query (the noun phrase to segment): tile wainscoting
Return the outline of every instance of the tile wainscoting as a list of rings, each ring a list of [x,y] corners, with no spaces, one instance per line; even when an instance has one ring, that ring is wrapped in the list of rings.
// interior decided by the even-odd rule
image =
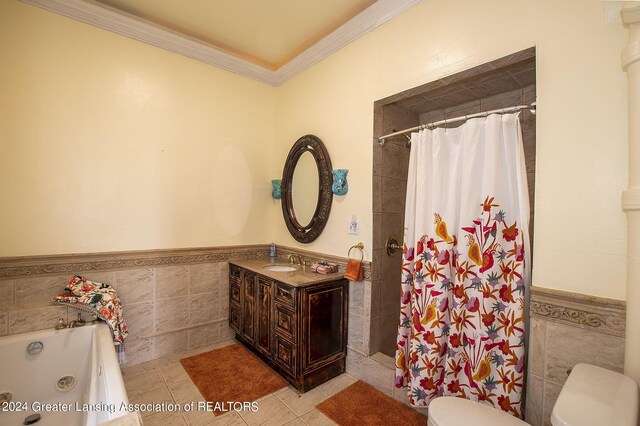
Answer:
[[[228,326],[228,259],[267,257],[268,245],[125,252],[10,258],[0,258],[0,335],[19,333],[54,327],[60,317],[66,322],[75,318],[79,311],[70,307],[53,306],[50,299],[61,291],[75,273],[91,280],[108,283],[116,289],[122,302],[129,333],[126,343],[127,364],[131,365],[179,352],[206,346],[233,338],[233,334]]]
[[[210,345],[234,338],[228,324],[228,260],[268,257],[268,245],[243,246],[9,258],[0,258],[0,335],[13,334],[54,327],[59,317],[67,322],[75,317],[77,309],[50,305],[51,297],[60,292],[73,274],[112,284],[121,297],[130,333],[127,348],[128,366],[134,364]],[[584,362],[622,372],[624,356],[625,302],[547,289],[533,286],[531,294],[531,315],[526,420],[533,425],[548,425],[552,408],[570,369],[577,363]],[[365,262],[364,280],[349,284],[349,308],[347,372],[407,404],[406,394],[393,386],[394,367],[392,358],[374,352],[380,347],[379,325],[380,295],[379,282],[372,279],[372,263]],[[278,245],[278,257],[285,262],[290,254],[296,254],[309,261],[330,260],[337,262],[343,272],[347,259]]]
[[[547,289],[533,286],[531,291],[530,318],[529,360],[526,405],[526,421],[534,426],[550,425],[550,417],[552,409],[571,368],[578,363],[587,363],[620,372],[624,369],[625,302],[617,300]]]
[[[0,335],[15,334],[54,327],[60,317],[66,322],[75,318],[79,310],[51,305],[51,298],[62,291],[73,274],[81,275],[91,280],[108,283],[118,291],[129,330],[129,336],[126,343],[127,366],[173,354],[211,345],[235,337],[228,325],[228,260],[268,258],[268,245],[241,246],[44,256],[0,258]],[[365,324],[364,294],[367,281],[350,284],[349,313],[349,343],[359,349],[368,348],[368,320]],[[313,252],[278,246],[278,257],[286,262],[289,254],[297,254],[307,261],[330,260],[337,262],[343,272],[348,259]],[[371,277],[370,263],[365,261],[365,281]]]

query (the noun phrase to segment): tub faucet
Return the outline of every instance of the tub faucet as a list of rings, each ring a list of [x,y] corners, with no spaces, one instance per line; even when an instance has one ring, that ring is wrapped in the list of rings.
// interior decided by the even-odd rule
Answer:
[[[67,324],[65,324],[63,318],[59,318],[58,321],[58,322],[55,327],[55,330],[59,330],[67,328]]]
[[[83,326],[86,324],[85,320],[82,319],[81,314],[82,313],[78,313],[77,319],[69,322],[70,323],[66,326],[69,328],[74,328]]]

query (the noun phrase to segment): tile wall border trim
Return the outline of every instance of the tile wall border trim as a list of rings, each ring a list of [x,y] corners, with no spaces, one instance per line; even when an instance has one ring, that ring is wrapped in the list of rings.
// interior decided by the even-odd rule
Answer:
[[[626,305],[625,301],[544,288],[536,286],[531,286],[531,294],[530,311],[532,316],[549,321],[555,322],[616,336],[625,337],[625,325]]]
[[[268,245],[245,245],[243,246],[229,246],[198,248],[151,250],[93,253],[0,258],[0,280],[7,279],[63,274],[69,274],[93,271],[102,271],[119,270],[146,267],[169,266],[205,263],[231,260],[236,259],[250,259],[268,257]]]
[[[195,248],[128,251],[93,253],[13,257],[0,257],[0,280],[67,274],[81,273],[93,271],[108,271],[152,267],[196,264],[244,259],[268,258],[268,245],[264,244],[254,245],[226,246]],[[286,261],[289,254],[297,254],[310,261],[329,260],[338,263],[342,272],[346,266],[347,258],[278,245],[278,258]],[[363,262],[365,280],[371,280],[371,262]]]

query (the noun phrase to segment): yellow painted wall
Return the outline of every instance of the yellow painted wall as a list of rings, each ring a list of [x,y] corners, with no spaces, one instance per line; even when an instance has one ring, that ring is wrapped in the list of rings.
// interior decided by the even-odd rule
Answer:
[[[219,69],[14,0],[0,0],[0,256],[8,256],[265,243],[272,238],[267,224],[275,220],[268,215],[279,213],[271,208],[268,162],[275,135],[275,88]]]
[[[360,239],[371,249],[373,101],[532,46],[537,46],[537,89],[538,95],[535,248],[533,262],[533,285],[621,299],[625,299],[626,220],[620,206],[621,191],[626,187],[627,165],[627,133],[626,76],[620,65],[620,53],[628,36],[616,16],[615,3],[579,0],[514,1],[510,0],[425,0],[381,27],[317,64],[278,89],[277,141],[279,145],[275,168],[281,167],[289,147],[301,134],[314,133],[325,142],[335,168],[349,168],[350,192],[344,197],[335,197],[329,222],[319,239],[303,248],[345,256],[349,247]],[[291,246],[299,245],[288,234],[280,218],[275,221],[276,241]],[[347,236],[347,221],[354,214],[361,219],[361,236]]]
[[[224,245],[274,242],[344,256],[349,246],[362,240],[370,250],[372,242],[371,194],[373,101],[532,46],[537,46],[538,74],[537,162],[534,285],[625,299],[625,217],[620,208],[620,192],[627,186],[626,77],[620,67],[620,52],[626,41],[626,32],[611,12],[614,2],[575,0],[455,0],[425,0],[281,86],[273,88],[172,53],[11,0],[0,0],[0,256]],[[287,152],[297,138],[309,132],[321,137],[327,146],[334,168],[349,168],[350,193],[344,197],[335,197],[329,222],[323,234],[313,244],[299,245],[289,236],[281,216],[280,203],[270,198],[270,179],[280,176]],[[360,219],[360,236],[347,236],[347,220],[354,214]]]

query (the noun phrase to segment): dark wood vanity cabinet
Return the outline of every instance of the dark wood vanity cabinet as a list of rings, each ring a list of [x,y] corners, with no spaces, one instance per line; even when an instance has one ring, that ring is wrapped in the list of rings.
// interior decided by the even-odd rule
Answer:
[[[258,355],[299,390],[304,392],[344,372],[345,368],[347,337],[347,327],[348,281],[342,278],[295,287],[235,265],[230,264],[229,323],[239,341]]]

